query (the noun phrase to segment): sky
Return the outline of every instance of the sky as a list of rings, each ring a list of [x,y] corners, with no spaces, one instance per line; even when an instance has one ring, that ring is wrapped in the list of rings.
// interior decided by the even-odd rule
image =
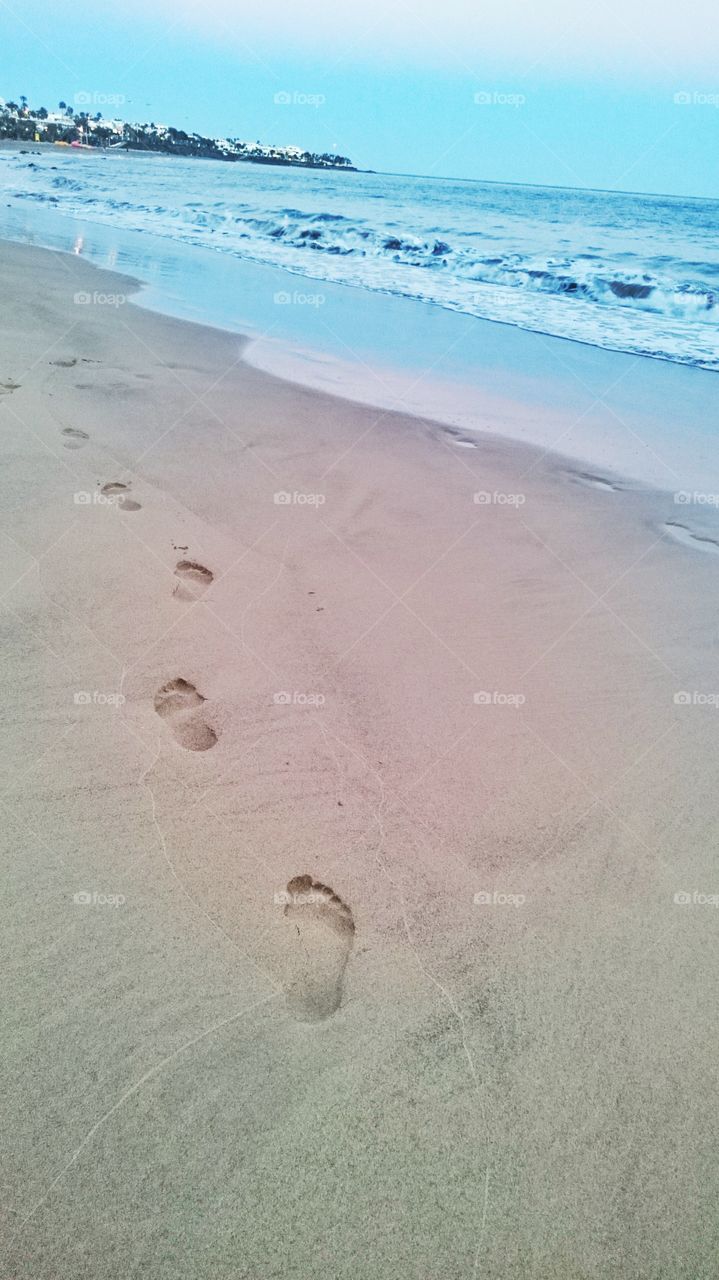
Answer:
[[[719,197],[719,31],[714,0],[602,0],[533,0],[342,0],[266,0],[249,6],[238,0],[75,0],[71,6],[48,0],[19,5],[18,0],[0,0],[0,97],[16,100],[24,92],[32,105],[56,106],[61,99],[82,109],[140,122],[156,121],[193,131],[344,154],[361,168],[501,181]]]

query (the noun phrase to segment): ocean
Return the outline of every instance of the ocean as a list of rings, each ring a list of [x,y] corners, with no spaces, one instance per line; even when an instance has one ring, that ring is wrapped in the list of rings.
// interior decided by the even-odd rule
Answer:
[[[125,153],[93,155],[31,149],[0,154],[0,188],[6,207],[42,206],[66,217],[160,237],[277,268],[305,278],[418,300],[428,305],[598,347],[716,370],[719,366],[719,201],[586,190],[546,188],[383,174],[302,170]]]
[[[449,427],[456,443],[468,446],[489,435],[524,442],[604,476],[667,491],[719,489],[718,429],[714,411],[719,363],[718,309],[712,289],[719,267],[712,229],[719,202],[258,166],[120,152],[99,154],[29,146],[0,148],[0,237],[75,254],[139,280],[142,290],[120,298],[129,328],[135,305],[243,335],[243,359],[272,375],[384,410],[399,410]],[[77,300],[112,306],[115,291]]]

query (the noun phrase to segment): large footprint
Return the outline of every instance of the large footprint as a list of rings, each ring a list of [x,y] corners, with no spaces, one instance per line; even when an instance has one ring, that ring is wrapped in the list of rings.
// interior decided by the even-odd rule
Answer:
[[[159,689],[154,698],[154,708],[158,715],[165,720],[179,745],[188,750],[203,751],[210,749],[217,743],[217,735],[214,729],[206,723],[201,709],[206,700],[194,686],[180,677],[169,682]]]
[[[121,510],[134,511],[141,509],[141,504],[137,502],[129,496],[130,489],[131,485],[120,482],[108,482],[102,486],[101,492],[104,496],[115,499],[117,505]]]
[[[293,930],[290,972],[285,986],[288,1010],[300,1022],[315,1022],[327,1018],[337,1010],[342,999],[344,973],[354,941],[355,926],[351,910],[328,886],[316,881],[309,875],[300,875],[288,882],[284,914]]]
[[[62,434],[64,438],[63,443],[64,447],[71,449],[77,449],[82,448],[89,439],[89,434],[80,429],[72,427],[62,428]]]
[[[212,572],[198,562],[189,560],[182,560],[177,563],[174,573],[179,580],[173,592],[174,597],[183,600],[196,600],[212,582],[214,576]]]

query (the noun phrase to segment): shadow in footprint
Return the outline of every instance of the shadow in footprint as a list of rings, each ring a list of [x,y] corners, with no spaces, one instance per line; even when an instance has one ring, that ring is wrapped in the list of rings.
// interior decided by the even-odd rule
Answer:
[[[173,574],[180,580],[173,590],[173,596],[179,599],[192,601],[198,599],[212,582],[215,577],[211,571],[199,563],[191,560],[180,560],[176,566]]]
[[[120,509],[130,511],[136,511],[141,509],[141,504],[137,502],[129,496],[130,489],[130,485],[119,482],[108,482],[102,486],[101,493],[107,497],[111,497],[116,499],[116,504]]]
[[[202,707],[206,700],[197,690],[195,686],[181,678],[177,678],[164,685],[156,694],[154,700],[155,711],[167,724],[178,744],[185,749],[195,751],[205,751],[217,744],[217,735],[213,728],[206,723],[202,711]]]
[[[62,429],[62,434],[64,438],[63,443],[64,447],[71,449],[78,449],[83,447],[90,438],[88,434],[80,429],[70,427]]]
[[[351,910],[332,889],[307,875],[300,875],[288,882],[284,914],[293,929],[290,973],[285,987],[288,1011],[300,1022],[314,1022],[326,1019],[339,1008],[342,998],[344,973],[354,941],[355,926]]]

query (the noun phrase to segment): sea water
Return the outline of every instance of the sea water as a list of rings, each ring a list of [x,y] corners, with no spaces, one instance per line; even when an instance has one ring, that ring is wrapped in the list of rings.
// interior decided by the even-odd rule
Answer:
[[[618,476],[665,490],[719,491],[719,424],[716,411],[717,311],[711,284],[718,270],[711,229],[717,202],[282,168],[131,153],[91,153],[29,146],[0,151],[0,236],[81,255],[97,265],[134,275],[144,286],[131,303],[251,336],[243,358],[272,374],[385,409],[401,410],[460,429],[454,440],[464,448],[481,434],[517,439],[597,470],[610,481]],[[497,240],[493,251],[479,248],[491,235]]]
[[[34,154],[4,153],[0,170],[5,202],[49,206],[62,215],[145,232],[281,268],[301,276],[419,300],[430,305],[602,347],[719,370],[719,202],[704,199],[539,187],[370,173],[308,170],[129,153],[82,156],[59,148]]]

